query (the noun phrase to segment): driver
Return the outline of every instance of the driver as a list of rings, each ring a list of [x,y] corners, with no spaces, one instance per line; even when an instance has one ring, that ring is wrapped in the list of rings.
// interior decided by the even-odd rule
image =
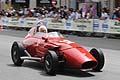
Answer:
[[[36,32],[42,32],[47,33],[48,32],[46,26],[44,25],[42,24],[44,23],[38,22],[36,30]]]
[[[28,35],[24,38],[27,38],[34,35],[38,32],[47,33],[48,32],[46,27],[43,23],[42,21],[38,21],[35,27],[32,27],[28,33]]]

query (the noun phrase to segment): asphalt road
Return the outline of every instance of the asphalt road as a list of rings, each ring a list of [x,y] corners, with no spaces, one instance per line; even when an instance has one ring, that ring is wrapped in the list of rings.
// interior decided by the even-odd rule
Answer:
[[[69,35],[67,35],[67,38],[71,40],[79,43],[88,49],[92,48],[93,47],[101,48],[104,53],[105,57],[106,60],[105,65],[102,71],[103,72],[94,72],[87,70],[88,71],[72,70],[65,70],[64,72],[60,73],[59,72],[56,76],[52,76],[46,75],[44,71],[42,66],[37,62],[29,61],[25,61],[22,67],[18,67],[14,66],[12,61],[11,58],[10,52],[11,46],[13,42],[14,41],[18,40],[22,40],[23,38],[27,33],[26,31],[21,31],[9,30],[5,30],[2,32],[0,32],[0,80],[119,80],[120,78],[120,44],[120,40],[116,39],[109,39],[99,38],[81,37]]]

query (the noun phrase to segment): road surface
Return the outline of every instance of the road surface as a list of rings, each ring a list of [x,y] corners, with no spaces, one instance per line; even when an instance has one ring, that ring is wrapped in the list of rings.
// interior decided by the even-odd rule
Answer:
[[[104,53],[106,62],[105,61],[105,65],[102,71],[103,72],[93,72],[89,70],[85,71],[75,70],[65,70],[65,72],[59,73],[55,76],[52,76],[46,75],[44,71],[42,66],[37,62],[31,61],[25,61],[25,62],[22,67],[18,67],[14,66],[12,61],[11,58],[10,52],[11,46],[13,42],[14,41],[18,40],[22,40],[23,38],[27,33],[26,31],[21,31],[9,30],[5,30],[2,32],[0,32],[0,80],[119,80],[120,78],[120,40],[118,39],[111,39],[97,38],[85,37],[81,37],[70,35],[65,36],[69,39],[73,41],[75,41],[79,43],[85,47],[87,49],[89,49],[93,47],[101,48]]]

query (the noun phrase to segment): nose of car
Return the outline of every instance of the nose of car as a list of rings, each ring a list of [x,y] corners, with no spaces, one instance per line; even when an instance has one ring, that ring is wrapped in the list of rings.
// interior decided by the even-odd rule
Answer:
[[[76,68],[86,69],[94,67],[97,65],[97,62],[95,58],[88,52],[83,53],[83,51],[81,51],[75,48],[71,48],[71,49],[64,50],[64,54],[67,62],[69,66]]]

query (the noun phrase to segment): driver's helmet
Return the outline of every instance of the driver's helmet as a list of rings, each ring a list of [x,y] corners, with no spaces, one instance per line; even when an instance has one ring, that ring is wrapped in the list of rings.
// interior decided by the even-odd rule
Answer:
[[[46,26],[45,26],[43,21],[41,20],[37,23],[37,27],[36,32],[43,32],[47,33],[47,29]]]

